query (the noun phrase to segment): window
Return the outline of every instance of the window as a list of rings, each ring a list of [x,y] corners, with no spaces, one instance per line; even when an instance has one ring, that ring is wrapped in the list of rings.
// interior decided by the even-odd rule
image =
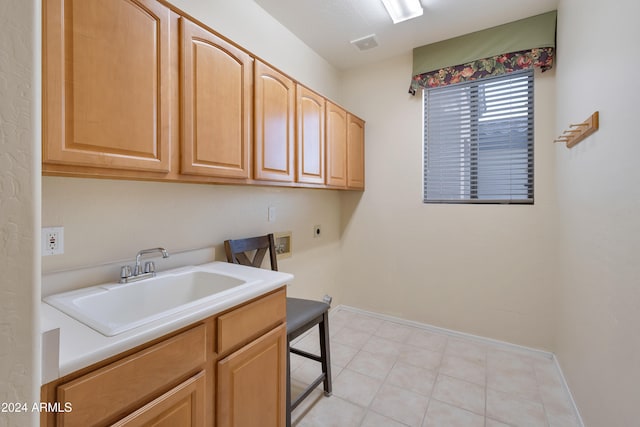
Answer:
[[[424,89],[424,203],[533,203],[533,69],[454,85]]]

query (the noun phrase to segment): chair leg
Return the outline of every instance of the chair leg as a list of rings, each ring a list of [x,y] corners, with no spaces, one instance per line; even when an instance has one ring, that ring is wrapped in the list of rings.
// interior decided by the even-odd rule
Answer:
[[[291,371],[290,364],[291,366],[290,357],[290,344],[287,338],[286,351],[287,358],[286,363],[286,427],[291,427],[291,398],[292,400],[291,391]]]
[[[329,323],[328,318],[328,310],[323,315],[323,319],[319,324],[321,359],[322,371],[325,375],[324,380],[324,392],[325,396],[331,396],[332,392],[331,370],[330,355]]]

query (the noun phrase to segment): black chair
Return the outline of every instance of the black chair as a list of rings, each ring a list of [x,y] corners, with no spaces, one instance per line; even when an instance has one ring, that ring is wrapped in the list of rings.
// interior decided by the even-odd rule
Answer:
[[[310,300],[287,297],[286,307],[287,329],[287,337],[287,427],[291,422],[291,413],[322,381],[324,384],[324,394],[329,397],[332,392],[330,356],[328,313],[331,303]],[[228,262],[260,268],[267,252],[269,252],[271,269],[277,271],[277,260],[273,233],[264,236],[224,241],[225,249]],[[291,389],[290,352],[321,363],[322,373],[297,397],[292,402]],[[290,347],[290,342],[316,325],[319,327],[320,345],[320,356],[298,349]]]

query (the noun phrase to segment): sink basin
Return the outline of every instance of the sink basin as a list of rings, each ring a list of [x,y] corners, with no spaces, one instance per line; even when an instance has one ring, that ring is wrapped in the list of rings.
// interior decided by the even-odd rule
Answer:
[[[105,284],[54,295],[44,298],[45,302],[106,336],[113,336],[173,314],[186,310],[200,304],[211,302],[252,284],[251,279],[245,279],[194,267],[188,267],[160,273],[155,277],[127,284]]]

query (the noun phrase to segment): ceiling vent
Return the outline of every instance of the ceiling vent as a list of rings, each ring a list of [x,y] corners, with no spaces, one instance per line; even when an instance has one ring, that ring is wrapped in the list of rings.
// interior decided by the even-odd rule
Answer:
[[[375,33],[355,40],[352,40],[350,43],[356,46],[362,51],[371,49],[377,47],[378,45],[377,41],[375,37]]]

